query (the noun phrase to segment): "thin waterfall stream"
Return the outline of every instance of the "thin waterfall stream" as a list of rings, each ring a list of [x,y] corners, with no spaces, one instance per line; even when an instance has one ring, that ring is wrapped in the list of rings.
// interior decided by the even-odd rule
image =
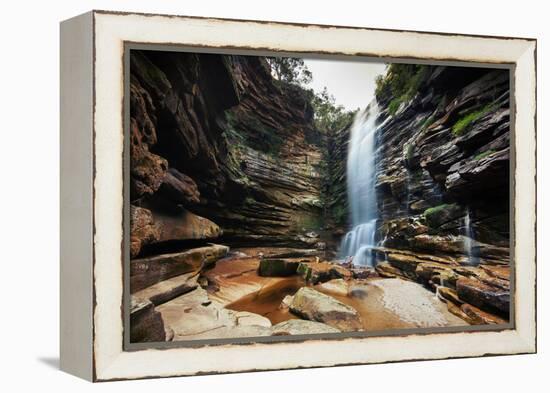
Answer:
[[[376,222],[378,217],[378,210],[375,186],[376,162],[375,157],[377,121],[379,110],[375,100],[366,109],[357,113],[351,129],[347,161],[347,186],[348,198],[351,214],[352,229],[343,238],[340,252],[342,257],[353,257],[353,265],[374,266],[372,254],[372,249],[375,245]]]

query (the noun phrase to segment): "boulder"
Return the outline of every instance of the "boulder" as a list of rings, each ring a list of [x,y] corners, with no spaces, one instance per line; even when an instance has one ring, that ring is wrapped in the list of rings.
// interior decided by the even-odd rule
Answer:
[[[290,276],[296,274],[297,269],[300,262],[296,260],[283,259],[277,258],[267,258],[262,260],[261,258],[258,270],[258,275],[266,277],[283,277]]]
[[[355,331],[362,330],[363,326],[359,315],[357,311],[351,307],[344,304],[329,296],[308,287],[302,287],[294,296],[292,303],[290,305],[290,310],[295,314],[303,318],[314,321],[321,322],[343,331]]]
[[[190,212],[182,207],[178,207],[168,211],[164,211],[160,209],[152,209],[153,218],[159,232],[158,241],[188,240],[193,239],[199,239],[203,240],[214,239],[221,235],[222,231],[218,225],[206,218],[202,217]]]
[[[273,326],[272,335],[276,336],[289,335],[300,335],[319,334],[336,333],[340,333],[340,330],[336,328],[323,323],[313,321],[296,319],[292,319],[287,321],[282,322]]]
[[[229,248],[225,246],[213,244],[205,247],[201,247],[177,253],[165,254],[131,260],[130,265],[130,291],[133,293],[164,280],[183,274],[193,272],[198,272],[203,268],[212,264],[227,254]]]
[[[156,311],[154,305],[150,301],[142,299],[136,299],[132,298],[130,308],[130,343],[145,342],[159,342],[167,340],[164,323],[160,313]]]
[[[348,292],[348,286],[347,282],[343,279],[334,279],[317,285],[316,287],[324,292],[329,292],[333,294],[343,296],[347,296]]]
[[[293,296],[289,295],[286,295],[281,302],[280,306],[279,304],[279,309],[289,309],[291,302],[292,304]]]
[[[297,273],[303,277],[309,283],[315,284],[339,278],[350,279],[352,276],[351,271],[341,266],[326,262],[321,262],[319,263],[300,263],[297,269]]]

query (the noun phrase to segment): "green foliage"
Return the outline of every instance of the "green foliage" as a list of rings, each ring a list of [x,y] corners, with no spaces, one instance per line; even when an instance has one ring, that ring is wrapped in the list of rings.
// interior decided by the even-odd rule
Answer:
[[[453,125],[452,129],[452,133],[456,136],[460,136],[464,134],[471,124],[478,120],[490,111],[495,106],[492,104],[487,104],[482,108],[468,113],[462,117]]]
[[[336,104],[334,96],[331,95],[325,87],[320,93],[314,94],[310,89],[311,101],[314,112],[314,121],[316,129],[325,134],[341,129],[351,124],[356,111],[348,111],[341,105]]]
[[[266,60],[270,67],[273,75],[277,80],[284,82],[301,85],[306,85],[310,83],[312,78],[312,74],[305,64],[303,59],[299,58],[285,57],[266,57]]]
[[[474,159],[476,161],[486,157],[496,152],[494,151],[496,150],[490,149],[488,150],[480,153],[475,156]]]
[[[388,110],[391,115],[395,114],[402,103],[411,100],[419,89],[427,74],[429,67],[425,65],[405,64],[390,64],[387,69],[385,76],[378,76],[376,79],[376,87],[375,94],[378,101],[389,101]]]

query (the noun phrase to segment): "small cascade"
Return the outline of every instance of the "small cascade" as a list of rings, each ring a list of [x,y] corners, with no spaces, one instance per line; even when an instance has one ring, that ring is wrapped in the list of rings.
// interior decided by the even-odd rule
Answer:
[[[353,265],[374,266],[374,260],[371,248],[375,246],[375,234],[378,215],[377,200],[375,188],[376,163],[375,158],[376,132],[376,121],[379,110],[375,100],[366,110],[358,112],[354,120],[351,130],[348,152],[347,165],[347,175],[348,197],[351,213],[352,229],[343,238],[340,252],[342,257],[353,257]]]
[[[465,215],[464,224],[464,234],[465,238],[464,243],[464,251],[468,258],[468,264],[475,266],[479,265],[479,256],[476,249],[474,249],[473,245],[473,241],[475,236],[472,229],[471,222],[470,209],[468,208]]]

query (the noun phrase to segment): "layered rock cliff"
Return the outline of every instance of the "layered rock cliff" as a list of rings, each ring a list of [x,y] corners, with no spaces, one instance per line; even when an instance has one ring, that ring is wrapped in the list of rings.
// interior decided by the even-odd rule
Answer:
[[[225,244],[256,245],[314,246],[319,240],[311,230],[319,230],[322,213],[320,197],[319,163],[321,155],[321,137],[313,126],[313,111],[301,88],[274,80],[265,59],[257,57],[146,51],[133,51],[131,57],[131,201],[134,227],[139,227],[132,239],[132,255],[157,251],[179,241],[217,238]]]
[[[510,121],[509,72],[505,70],[474,68],[419,66],[415,72],[418,82],[413,92],[409,92],[407,99],[397,100],[390,94],[379,93],[377,97],[380,113],[378,120],[376,159],[376,187],[380,217],[377,230],[379,271],[389,276],[396,275],[415,280],[433,288],[441,286],[440,295],[452,300],[452,306],[463,307],[455,311],[468,320],[465,314],[476,315],[477,321],[489,318],[471,310],[477,307],[506,319],[509,313],[510,263],[509,245],[510,237],[509,215]]]

